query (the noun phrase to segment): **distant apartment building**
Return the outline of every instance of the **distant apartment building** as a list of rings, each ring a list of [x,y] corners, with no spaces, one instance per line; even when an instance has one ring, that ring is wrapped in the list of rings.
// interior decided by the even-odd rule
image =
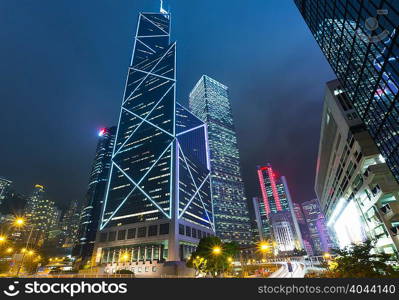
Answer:
[[[399,223],[397,222],[399,214],[399,186],[386,164],[385,159],[378,149],[338,81],[327,82],[327,87],[324,102],[315,185],[315,191],[327,220],[327,224],[336,237],[338,246],[342,247],[369,239],[377,240],[375,251],[386,253],[396,253],[399,245]]]

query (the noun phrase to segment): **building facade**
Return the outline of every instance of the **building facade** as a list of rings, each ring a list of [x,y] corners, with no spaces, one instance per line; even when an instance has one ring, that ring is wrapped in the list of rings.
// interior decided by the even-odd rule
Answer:
[[[3,200],[4,200],[7,193],[12,182],[9,180],[0,177],[0,205],[1,205]]]
[[[279,251],[292,251],[295,249],[303,249],[303,243],[301,234],[294,210],[293,205],[286,180],[284,176],[277,176],[270,163],[265,165],[257,167],[257,173],[262,197],[260,202],[259,200],[260,215],[262,220],[262,230],[264,239],[273,239],[278,243],[284,241],[284,243],[278,245]],[[284,229],[289,222],[290,230]],[[273,228],[273,221],[277,225],[276,229]],[[284,234],[280,237],[275,236],[278,234]],[[291,234],[292,236],[288,238],[286,234]]]
[[[324,101],[315,185],[315,191],[327,220],[327,225],[335,237],[338,246],[344,247],[352,243],[361,242],[368,238],[377,240],[375,251],[387,253],[396,253],[399,239],[396,235],[396,215],[398,211],[398,185],[367,129],[350,102],[339,81],[328,82]]]
[[[307,225],[306,219],[305,219],[301,205],[295,202],[293,204],[294,213],[296,217],[298,223],[302,238],[304,248],[308,256],[314,256],[315,253],[313,249],[313,244],[312,239],[310,235],[309,229]]]
[[[245,194],[244,185],[241,174],[239,151],[229,95],[228,91],[228,87],[213,79],[208,76],[203,75],[191,91],[189,97],[189,104],[191,112],[208,125],[208,136],[211,165],[212,197],[213,198],[216,230],[217,235],[222,241],[229,242],[233,241],[242,244],[251,244],[252,240],[251,233],[251,223],[249,214],[248,205]]]
[[[23,231],[23,238],[24,242],[29,241],[29,245],[33,245],[36,247],[42,247],[48,238],[48,235],[50,231],[56,228],[59,223],[61,212],[59,208],[57,208],[54,202],[47,199],[44,186],[36,184],[32,195],[28,200],[25,210],[26,224]]]
[[[92,256],[97,233],[101,216],[111,165],[111,161],[117,128],[115,127],[103,128],[98,133],[99,139],[97,145],[95,156],[92,166],[89,178],[88,190],[87,190],[80,215],[79,226],[77,233],[77,241],[73,248],[72,253],[79,265],[84,265],[89,261]]]
[[[302,207],[304,215],[308,228],[312,242],[313,246],[313,251],[315,255],[322,255],[329,252],[333,248],[333,244],[329,236],[324,215],[321,210],[319,202],[316,198],[313,200],[307,201],[302,203]]]
[[[96,263],[104,267],[106,272],[112,272],[121,268],[133,270],[137,276],[149,276],[160,272],[167,273],[169,269],[175,272],[175,266],[191,254],[202,237],[214,234],[213,208],[211,196],[210,164],[206,139],[207,133],[206,125],[177,102],[175,98],[176,78],[175,66],[176,43],[170,43],[170,15],[163,10],[161,13],[140,13],[136,33],[132,58],[128,73],[111,163],[110,174],[93,257]]]
[[[399,180],[399,101],[397,97],[399,80],[399,68],[398,61],[399,49],[398,45],[399,1],[385,0],[354,1],[342,0],[335,1],[323,0],[319,1],[303,0],[295,0],[302,15],[330,64],[341,84],[341,89],[345,92],[349,105],[354,108],[358,116],[362,120],[370,135],[397,181]]]

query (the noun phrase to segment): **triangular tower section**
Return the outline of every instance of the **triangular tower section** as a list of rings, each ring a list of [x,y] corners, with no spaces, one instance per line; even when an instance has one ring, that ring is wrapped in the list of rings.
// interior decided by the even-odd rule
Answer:
[[[138,32],[138,36],[151,36],[168,35],[168,32],[163,29],[162,26],[157,25],[157,23],[159,24],[159,22],[158,22],[154,22],[148,15],[142,14],[141,14],[140,18],[141,18]]]
[[[199,126],[203,125],[204,123],[185,108],[180,104],[176,102],[176,131],[177,135],[181,134]]]
[[[168,14],[159,14],[145,13],[140,14],[149,20],[159,28],[162,29],[165,34],[167,34],[169,33],[170,15]]]

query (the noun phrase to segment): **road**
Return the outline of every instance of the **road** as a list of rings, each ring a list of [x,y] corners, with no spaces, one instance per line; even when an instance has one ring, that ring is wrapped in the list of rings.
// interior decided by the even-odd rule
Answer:
[[[287,263],[281,263],[281,268],[279,269],[275,272],[270,275],[269,278],[303,278],[305,274],[304,269],[304,265],[300,263],[294,262],[292,262],[293,273],[289,272],[287,267]]]

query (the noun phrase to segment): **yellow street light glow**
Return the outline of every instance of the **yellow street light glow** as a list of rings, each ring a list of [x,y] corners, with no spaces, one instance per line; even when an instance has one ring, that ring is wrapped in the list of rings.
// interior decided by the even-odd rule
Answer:
[[[222,251],[221,247],[217,246],[215,246],[214,248],[213,246],[212,252],[213,254],[218,255],[222,252]]]
[[[9,253],[11,253],[13,250],[13,248],[7,248],[6,252]]]
[[[14,221],[15,226],[19,227],[24,225],[25,223],[25,219],[21,217],[17,217]]]
[[[259,244],[259,248],[261,252],[267,252],[269,250],[270,246],[267,242],[262,242]]]
[[[27,249],[23,248],[21,250],[22,253],[26,252],[26,250]]]
[[[232,262],[233,261],[232,257],[228,257],[228,262]]]
[[[34,253],[33,249],[32,251],[31,249],[28,253],[28,255],[33,255]]]
[[[331,257],[330,253],[326,252],[327,253],[324,253],[323,257],[326,259],[330,259]]]
[[[6,237],[4,236],[0,236],[0,243],[5,242],[6,241]]]

